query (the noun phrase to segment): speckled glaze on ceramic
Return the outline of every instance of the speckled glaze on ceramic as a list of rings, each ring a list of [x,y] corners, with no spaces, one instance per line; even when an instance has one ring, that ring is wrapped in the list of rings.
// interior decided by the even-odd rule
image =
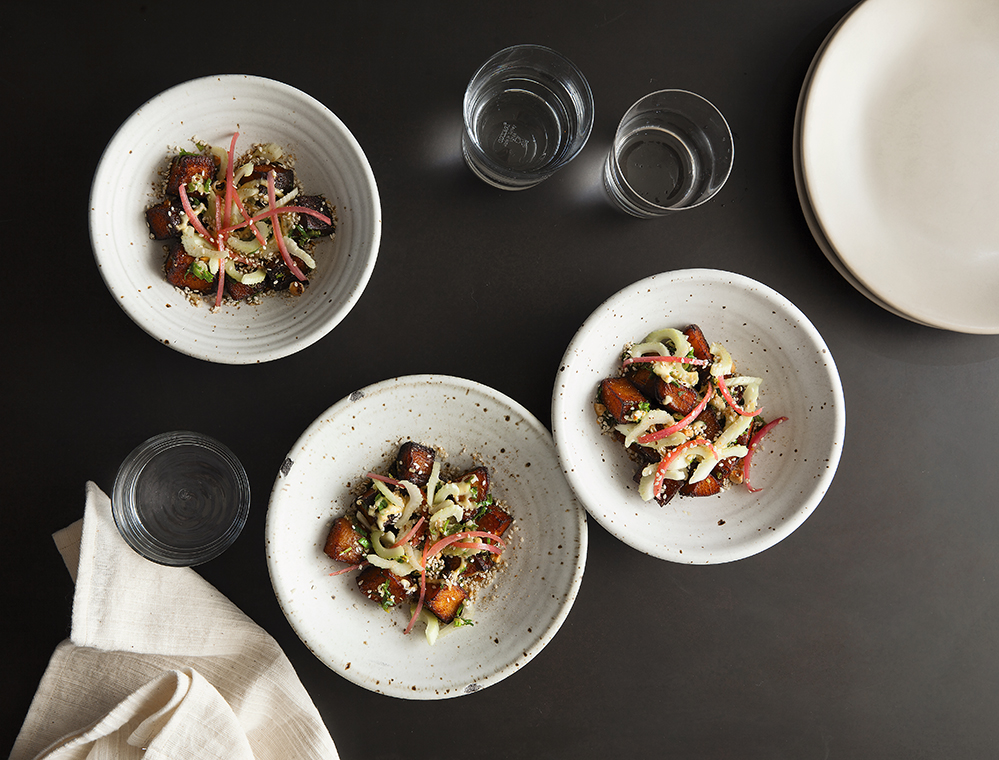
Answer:
[[[142,329],[171,348],[203,360],[231,364],[246,364],[272,360],[297,352],[323,337],[346,316],[365,288],[375,264],[382,226],[380,202],[374,176],[360,146],[343,123],[320,102],[289,85],[269,79],[244,75],[224,75],[201,78],[175,86],[142,105],[115,133],[100,160],[91,191],[90,226],[93,249],[102,277],[116,301]],[[315,255],[318,265],[303,296],[297,298],[283,293],[267,296],[260,305],[229,305],[212,314],[207,303],[194,306],[163,278],[164,242],[150,239],[144,211],[154,202],[170,157],[182,148],[192,149],[192,138],[227,148],[234,130],[239,132],[238,154],[258,143],[275,142],[296,158],[296,172],[306,191],[325,195],[336,210],[339,225],[335,239],[320,242]]]
[[[692,269],[654,275],[625,288],[607,300],[584,323],[567,348],[556,377],[552,405],[553,433],[563,471],[585,508],[609,532],[635,548],[658,558],[686,564],[715,564],[741,559],[765,550],[790,535],[815,509],[832,481],[841,456],[845,433],[845,401],[834,360],[816,329],[792,303],[768,287],[742,275],[709,269]],[[593,407],[600,380],[618,373],[621,352],[627,343],[639,341],[655,328],[682,327],[698,323],[709,342],[722,342],[731,353],[740,373],[763,377],[760,401],[765,419],[789,417],[762,440],[752,460],[751,483],[762,490],[752,494],[742,485],[710,497],[674,497],[665,507],[641,500],[633,479],[637,466],[611,437],[601,433]]]
[[[535,417],[515,401],[479,383],[447,376],[421,375],[390,379],[352,393],[321,415],[293,446],[275,481],[267,514],[266,551],[274,591],[292,627],[320,660],[345,678],[376,693],[416,700],[440,699],[470,694],[499,681],[526,665],[554,636],[570,611],[582,579],[587,549],[586,515],[562,475],[550,435]],[[515,519],[504,555],[506,565],[478,598],[474,626],[444,634],[430,647],[419,624],[409,636],[403,633],[409,618],[405,610],[385,611],[358,592],[354,573],[331,577],[329,573],[344,566],[327,558],[322,549],[333,520],[345,512],[352,493],[369,471],[386,472],[400,444],[408,439],[444,448],[446,465],[461,469],[480,461],[491,469],[491,493],[507,504]]]

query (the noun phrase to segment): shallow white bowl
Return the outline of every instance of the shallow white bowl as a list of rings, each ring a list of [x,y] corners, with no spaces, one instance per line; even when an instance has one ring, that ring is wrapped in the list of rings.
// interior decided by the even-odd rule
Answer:
[[[364,290],[375,264],[382,226],[380,202],[374,176],[360,146],[342,122],[320,102],[293,87],[273,80],[245,75],[220,75],[193,80],[173,87],[142,105],[115,133],[100,160],[91,191],[90,230],[96,260],[103,279],[117,302],[142,329],[171,348],[200,359],[227,364],[245,364],[277,359],[303,349],[323,337],[346,316]],[[257,143],[275,142],[296,157],[296,172],[307,192],[324,194],[337,211],[338,229],[334,240],[320,243],[316,255],[318,264],[303,297],[274,293],[258,305],[229,305],[212,314],[207,303],[195,307],[163,278],[164,242],[150,239],[144,209],[153,204],[170,157],[180,148],[192,149],[192,138],[227,148],[233,132],[240,132],[237,153]]]
[[[274,484],[266,521],[266,551],[271,580],[282,609],[295,631],[321,661],[345,678],[371,691],[416,701],[467,695],[502,680],[529,662],[551,640],[570,611],[583,576],[587,544],[586,515],[562,475],[550,434],[528,410],[499,392],[472,381],[447,376],[419,375],[387,380],[352,393],[321,415],[293,446]],[[333,577],[329,574],[345,566],[330,560],[322,551],[333,520],[346,511],[353,490],[370,470],[385,472],[400,444],[408,439],[445,449],[445,463],[459,469],[473,465],[473,454],[491,470],[491,493],[507,504],[515,520],[504,551],[505,565],[476,601],[475,625],[442,635],[433,646],[428,645],[420,624],[407,636],[403,634],[409,616],[400,608],[387,612],[358,592],[354,572]]]
[[[555,382],[552,406],[553,433],[563,471],[588,512],[609,532],[635,548],[659,558],[689,564],[714,564],[746,558],[775,544],[795,530],[813,512],[832,481],[841,455],[845,432],[845,406],[841,382],[833,359],[817,330],[792,303],[768,287],[741,275],[704,268],[654,275],[625,288],[606,301],[584,323],[566,350]],[[789,417],[762,440],[752,460],[751,481],[760,491],[753,493],[741,485],[711,497],[675,497],[664,507],[641,500],[633,479],[637,467],[620,444],[601,431],[593,408],[600,380],[617,374],[621,353],[626,343],[638,341],[654,329],[685,326],[698,323],[709,342],[721,342],[729,349],[741,373],[763,377],[760,401],[765,419]]]

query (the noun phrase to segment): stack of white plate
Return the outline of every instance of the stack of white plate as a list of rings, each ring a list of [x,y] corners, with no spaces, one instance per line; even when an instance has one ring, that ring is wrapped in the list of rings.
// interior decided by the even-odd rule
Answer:
[[[849,12],[831,32],[817,53],[802,88],[796,118],[794,142],[795,177],[803,211],[818,244],[834,266],[856,289],[889,311],[921,324],[964,333],[999,334],[999,3],[994,0],[865,0]]]

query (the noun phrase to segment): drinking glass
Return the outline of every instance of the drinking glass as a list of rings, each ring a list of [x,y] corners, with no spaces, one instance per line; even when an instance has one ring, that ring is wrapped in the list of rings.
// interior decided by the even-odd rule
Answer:
[[[214,559],[235,541],[246,522],[250,504],[250,490],[248,478],[240,462],[227,447],[208,436],[194,432],[176,431],[154,436],[137,447],[120,466],[113,489],[112,513],[119,532],[132,549],[153,562],[171,566],[192,566]]]
[[[721,112],[702,96],[683,90],[661,90],[641,98],[624,114],[604,166],[604,185],[611,199],[620,209],[640,218],[656,217],[701,205],[713,197],[724,185],[731,171],[734,155],[734,146],[730,128]]]
[[[547,47],[536,45],[517,45],[502,50],[487,60],[471,79],[465,93],[463,105],[464,129],[462,143],[464,157],[471,170],[487,183],[506,190],[519,190],[537,185],[575,157],[584,146],[592,129],[594,112],[592,92],[584,76],[568,59]]]

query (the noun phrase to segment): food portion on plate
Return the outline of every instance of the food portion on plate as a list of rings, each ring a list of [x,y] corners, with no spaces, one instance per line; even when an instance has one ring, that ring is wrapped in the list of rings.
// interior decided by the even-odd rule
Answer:
[[[398,607],[409,607],[409,622],[404,632],[410,633],[418,621],[424,623],[427,640],[432,646],[442,632],[474,624],[472,608],[477,591],[487,585],[503,562],[504,536],[514,521],[510,512],[490,494],[490,474],[488,468],[480,465],[458,475],[448,472],[438,450],[409,440],[400,447],[388,474],[367,473],[363,492],[355,498],[346,513],[334,520],[323,551],[333,560],[348,564],[333,575],[357,571],[356,583],[361,593],[388,611]]]
[[[322,194],[306,194],[295,172],[294,159],[275,143],[253,145],[243,156],[236,153],[237,132],[233,134],[227,149],[195,141],[196,151],[181,151],[171,159],[162,191],[163,199],[146,210],[146,220],[153,239],[168,241],[164,270],[167,281],[186,292],[196,302],[207,297],[217,309],[224,301],[256,303],[264,293],[283,291],[300,296],[308,284],[308,275],[318,266],[314,256],[318,240],[336,235],[336,212]]]
[[[641,499],[665,505],[675,496],[711,496],[739,483],[756,492],[749,479],[752,455],[761,438],[787,417],[778,417],[768,424],[763,418],[759,401],[762,377],[737,374],[733,357],[721,342],[708,343],[700,327],[693,323],[682,330],[671,328],[655,330],[638,343],[625,345],[618,375],[601,380],[594,408],[602,429],[621,443],[639,467],[636,479]]]

